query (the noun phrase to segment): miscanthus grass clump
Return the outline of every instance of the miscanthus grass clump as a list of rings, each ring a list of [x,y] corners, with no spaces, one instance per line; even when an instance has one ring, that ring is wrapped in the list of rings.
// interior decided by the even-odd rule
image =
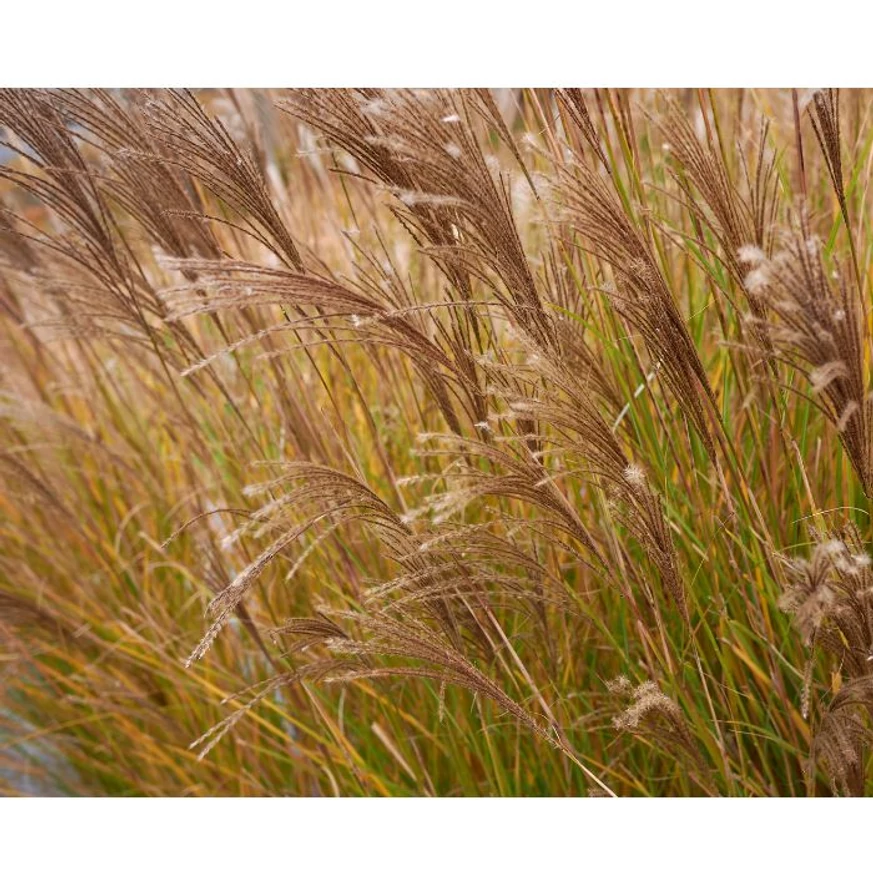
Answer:
[[[0,791],[4,793],[227,795],[861,795],[870,790],[873,642],[871,363],[869,176],[873,155],[870,93],[830,91],[571,91],[2,92],[0,100]]]

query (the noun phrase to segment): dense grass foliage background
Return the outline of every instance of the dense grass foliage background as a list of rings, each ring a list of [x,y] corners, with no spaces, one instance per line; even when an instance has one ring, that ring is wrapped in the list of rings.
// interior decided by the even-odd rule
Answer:
[[[0,792],[21,793],[192,795],[747,795],[864,794],[868,784],[873,672],[869,497],[873,493],[869,187],[873,140],[870,93],[859,91],[600,91],[2,92],[0,104],[5,155],[0,175]]]

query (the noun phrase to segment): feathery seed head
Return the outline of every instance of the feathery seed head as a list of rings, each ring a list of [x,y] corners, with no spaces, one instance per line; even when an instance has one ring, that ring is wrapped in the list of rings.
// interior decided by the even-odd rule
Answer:
[[[623,472],[623,476],[625,480],[630,486],[636,490],[642,490],[645,486],[646,478],[644,470],[637,463],[631,463],[626,466]]]
[[[739,261],[752,267],[759,267],[767,262],[767,257],[763,250],[756,245],[747,244],[740,247],[737,256]]]

